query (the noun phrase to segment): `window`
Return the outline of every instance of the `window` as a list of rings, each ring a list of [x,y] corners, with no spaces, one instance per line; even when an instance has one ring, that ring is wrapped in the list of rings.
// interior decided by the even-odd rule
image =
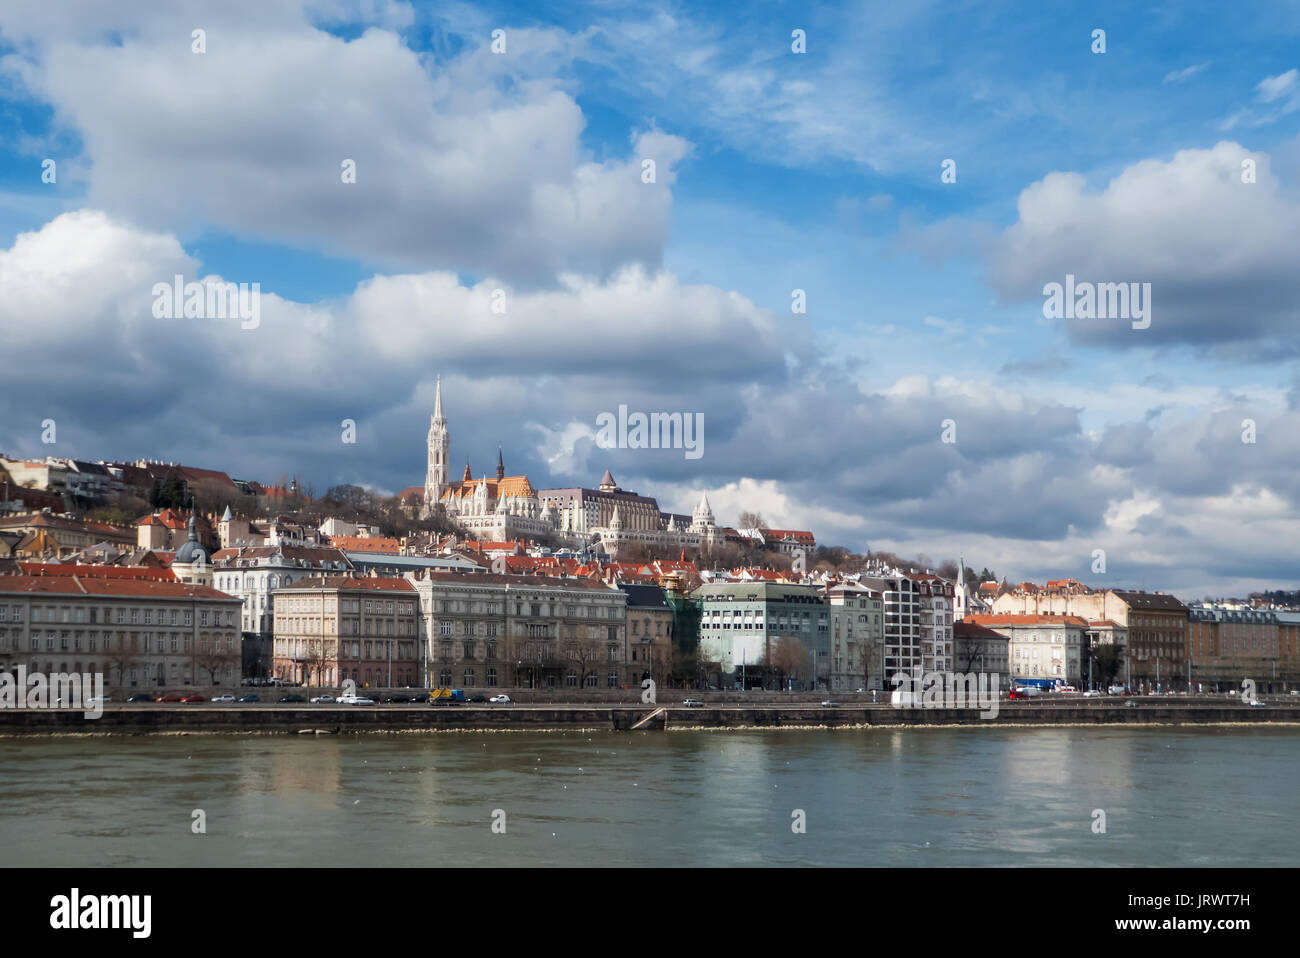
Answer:
[[[497,672],[495,668],[488,668],[486,675],[486,682],[489,687],[493,687],[497,686]]]
[[[607,683],[609,688],[613,688],[617,687],[617,673],[613,672],[609,672],[607,678]]]
[[[571,669],[566,673],[565,682],[566,686],[573,687],[577,686],[577,676],[575,671]]]
[[[463,677],[463,684],[468,687],[472,687],[475,682],[475,673],[474,669],[470,668],[464,670]]]

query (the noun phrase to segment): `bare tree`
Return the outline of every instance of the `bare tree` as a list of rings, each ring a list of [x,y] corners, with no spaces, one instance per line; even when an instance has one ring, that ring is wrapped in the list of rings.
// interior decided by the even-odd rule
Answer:
[[[785,684],[784,679],[813,680],[812,671],[812,657],[804,643],[794,636],[783,636],[770,643],[765,653],[768,666],[782,677],[781,685]]]
[[[585,687],[587,675],[595,673],[596,664],[603,658],[607,660],[606,643],[596,638],[581,636],[574,636],[564,640],[559,651],[563,658],[577,667],[579,672],[579,687]]]
[[[118,685],[122,687],[126,685],[126,671],[135,666],[140,658],[140,653],[134,644],[127,646],[125,635],[119,633],[115,646],[107,652],[107,657],[111,665],[118,670]]]
[[[231,643],[224,641],[220,636],[202,635],[197,642],[193,659],[196,668],[208,672],[211,686],[217,685],[217,673],[240,664],[239,650],[234,649]]]

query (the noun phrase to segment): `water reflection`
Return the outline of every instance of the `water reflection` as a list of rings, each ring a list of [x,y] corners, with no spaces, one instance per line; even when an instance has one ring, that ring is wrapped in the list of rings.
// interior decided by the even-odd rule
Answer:
[[[1285,729],[928,729],[798,731],[450,734],[417,735],[10,740],[3,745],[7,774],[0,781],[0,843],[10,864],[357,865],[820,865],[1213,864],[1219,848],[1230,847],[1238,864],[1292,864],[1300,847],[1290,822],[1300,774],[1300,731]],[[206,813],[207,834],[195,836],[189,826],[195,808]],[[1092,832],[1093,809],[1106,812],[1107,834]],[[503,816],[504,834],[491,830],[496,810]]]

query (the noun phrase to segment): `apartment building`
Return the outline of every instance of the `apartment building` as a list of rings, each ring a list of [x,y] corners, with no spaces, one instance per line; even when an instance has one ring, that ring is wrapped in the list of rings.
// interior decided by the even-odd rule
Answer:
[[[324,576],[301,579],[293,585],[273,591],[273,673],[279,678],[317,686],[334,687],[350,679],[359,687],[415,687],[423,685],[419,597],[412,584],[404,579]]]
[[[438,571],[428,569],[412,572],[405,577],[419,597],[429,682],[438,687],[491,688],[506,686],[537,688],[616,688],[627,682],[627,593],[591,578]]]
[[[956,621],[954,625],[954,671],[962,673],[980,673],[999,676],[997,689],[1006,690],[1011,686],[1010,651],[1010,642],[1007,635],[971,621]]]
[[[1188,608],[1176,598],[1166,593],[1135,590],[1093,590],[1074,580],[1058,580],[1044,589],[1025,582],[998,596],[993,605],[994,614],[1060,614],[1078,616],[1095,623],[1110,622],[1126,631],[1122,678],[1139,688],[1168,687],[1187,688],[1187,658]],[[1107,632],[1104,625],[1093,631]]]
[[[1299,687],[1300,679],[1300,612],[1257,608],[1237,604],[1196,603],[1188,607],[1187,653],[1193,686],[1216,691],[1239,690],[1244,679],[1255,681],[1258,692],[1274,692]]]
[[[1007,656],[1012,678],[1038,684],[1072,685],[1078,687],[1082,681],[1081,667],[1088,621],[1078,616],[1055,614],[994,614],[970,616],[967,621],[1005,636],[1008,640]]]
[[[712,583],[698,587],[691,595],[701,609],[699,653],[706,661],[717,664],[716,674],[726,685],[738,682],[753,686],[773,677],[772,673],[808,687],[828,688],[831,674],[830,607],[817,586],[767,581],[734,583]],[[781,643],[790,638],[801,646],[806,662],[782,661]]]
[[[901,672],[914,676],[919,672],[948,671],[953,663],[954,584],[931,573],[904,572],[896,569],[879,569],[859,579],[859,584],[879,593],[884,601],[884,676],[887,688],[892,688],[891,677]]]
[[[886,690],[884,671],[884,604],[882,594],[852,583],[844,583],[828,589],[826,594],[830,607],[830,689],[834,691],[851,691],[861,688],[872,690]]]
[[[668,602],[663,588],[656,585],[619,583],[618,589],[627,596],[626,627],[626,651],[624,657],[626,672],[625,685],[639,688],[644,679],[651,679],[658,685],[662,685],[671,671],[674,611]]]
[[[100,672],[109,686],[152,688],[229,686],[237,683],[240,675],[239,600],[211,588],[149,577],[135,570],[109,570],[134,574],[114,577],[98,567],[63,566],[59,574],[0,576],[0,670],[12,672],[21,664],[31,672]]]
[[[352,571],[352,565],[341,551],[335,549],[304,546],[279,545],[275,546],[224,548],[211,555],[211,564],[214,587],[242,600],[241,627],[243,631],[270,637],[274,630],[274,612],[273,595],[275,591],[313,577],[345,574]]]

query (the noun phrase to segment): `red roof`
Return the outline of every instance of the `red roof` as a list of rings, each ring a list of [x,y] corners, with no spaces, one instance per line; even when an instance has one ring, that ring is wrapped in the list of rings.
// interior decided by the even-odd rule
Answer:
[[[156,580],[173,582],[177,581],[170,569],[139,566],[80,565],[68,564],[32,562],[21,561],[20,566],[25,574],[36,576],[76,576],[96,578]]]
[[[122,579],[99,576],[82,576],[78,574],[69,576],[47,575],[0,576],[0,592],[13,593],[77,595],[119,598],[196,598],[231,601],[237,603],[241,600],[209,587],[170,581],[143,579]]]
[[[765,538],[777,537],[782,539],[793,540],[809,544],[815,544],[815,537],[811,531],[801,530],[792,530],[770,529],[763,530]]]

